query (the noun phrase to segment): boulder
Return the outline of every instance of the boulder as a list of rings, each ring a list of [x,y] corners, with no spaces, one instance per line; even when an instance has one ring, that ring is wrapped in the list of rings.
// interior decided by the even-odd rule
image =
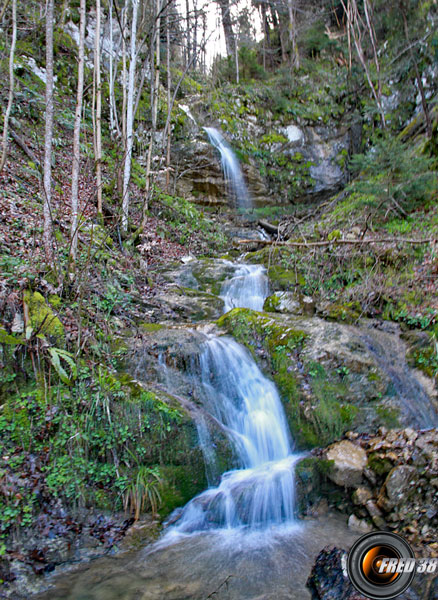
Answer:
[[[362,475],[367,463],[367,456],[365,451],[360,447],[347,440],[344,440],[331,445],[326,452],[326,456],[327,460],[334,461],[334,464],[328,475],[331,480],[338,485],[346,487],[354,487],[358,485],[362,482]]]
[[[273,295],[268,297],[265,302],[264,309],[268,312],[274,312],[294,314],[298,315],[302,314],[302,307],[296,295],[292,292],[277,291]]]

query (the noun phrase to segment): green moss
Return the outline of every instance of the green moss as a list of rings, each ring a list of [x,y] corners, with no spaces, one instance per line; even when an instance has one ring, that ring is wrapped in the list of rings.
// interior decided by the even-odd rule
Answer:
[[[305,280],[303,276],[299,274],[295,271],[289,270],[279,265],[273,265],[268,270],[268,276],[275,290],[289,290],[293,287],[297,285],[305,286]]]
[[[140,323],[140,328],[144,331],[149,332],[153,332],[158,331],[164,327],[162,324],[158,323],[149,323],[143,322],[145,323]]]
[[[400,423],[399,419],[400,411],[396,408],[384,406],[376,406],[376,413],[379,418],[379,422],[383,425],[389,428],[395,428],[400,427]]]
[[[55,294],[53,294],[49,296],[48,300],[49,304],[55,308],[55,309],[59,308],[62,302],[61,298],[57,295]]]
[[[393,467],[392,463],[389,459],[380,457],[379,453],[370,453],[368,460],[368,467],[378,475],[382,476],[390,472]]]
[[[355,301],[341,304],[335,303],[329,305],[328,309],[325,310],[324,313],[325,318],[335,321],[340,321],[351,324],[356,322],[360,318],[362,311],[359,302]]]
[[[24,301],[28,308],[30,324],[34,331],[38,331],[42,334],[54,339],[58,344],[64,340],[64,327],[59,319],[47,304],[43,296],[38,292],[24,291]]]
[[[161,518],[164,518],[177,507],[182,506],[207,487],[207,483],[202,458],[200,456],[198,464],[171,466],[161,466],[160,471],[163,481],[162,487],[160,491],[161,500],[160,510],[159,510]]]
[[[278,307],[279,307],[280,303],[280,299],[276,294],[269,296],[266,300],[263,307],[264,311],[269,312],[275,312]]]

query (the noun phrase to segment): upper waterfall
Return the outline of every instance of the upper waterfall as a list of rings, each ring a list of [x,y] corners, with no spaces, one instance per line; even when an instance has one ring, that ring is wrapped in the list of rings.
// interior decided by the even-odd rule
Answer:
[[[239,208],[247,208],[251,207],[251,200],[240,166],[239,162],[235,154],[220,132],[216,129],[212,127],[204,127],[210,142],[220,152],[222,167],[226,181],[231,183],[232,190],[235,195],[237,204]]]

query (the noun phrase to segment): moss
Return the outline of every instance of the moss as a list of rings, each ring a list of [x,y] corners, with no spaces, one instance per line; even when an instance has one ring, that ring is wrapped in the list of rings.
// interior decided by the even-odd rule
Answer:
[[[303,286],[305,285],[305,280],[303,276],[299,274],[295,271],[289,270],[279,265],[275,265],[268,268],[268,276],[274,289],[277,290],[289,290],[293,287],[298,285]]]
[[[61,298],[57,295],[55,294],[53,294],[49,296],[48,301],[50,305],[56,309],[59,308],[62,302]]]
[[[51,338],[59,344],[64,340],[64,327],[59,319],[47,304],[43,296],[38,292],[24,291],[24,303],[28,306],[30,324],[34,331],[39,331],[39,333]]]
[[[266,300],[263,307],[264,311],[269,312],[275,312],[279,306],[280,304],[280,299],[276,294],[269,296]]]
[[[305,364],[305,374],[299,373],[296,362],[305,360],[301,355],[306,343],[307,334],[273,318],[269,315],[247,309],[236,308],[220,318],[217,323],[248,348],[257,359],[262,348],[262,355],[268,355],[270,372],[279,389],[290,429],[295,441],[300,448],[310,448],[327,444],[335,440],[351,427],[358,417],[359,409],[348,402],[348,383],[345,376],[336,372],[328,374],[321,365],[313,362]],[[303,393],[302,382],[304,376],[306,387],[311,389],[312,397],[310,403],[308,396]]]
[[[379,453],[375,452],[370,454],[368,460],[368,467],[378,475],[383,476],[390,472],[393,467],[392,462],[386,458],[382,458]]]
[[[355,301],[356,302],[349,302],[341,304],[336,303],[330,304],[328,308],[324,311],[324,315],[327,319],[339,322],[340,321],[351,324],[356,322],[360,318],[362,311],[359,303]]]
[[[383,406],[376,406],[376,413],[379,418],[379,422],[383,425],[389,428],[395,428],[400,427],[400,419],[399,421],[400,412],[397,408],[393,407]]]
[[[144,322],[139,325],[142,330],[146,332],[153,332],[158,331],[164,327],[162,324],[158,323],[148,323]]]
[[[297,494],[297,500],[298,510],[300,514],[304,513],[309,506],[320,500],[322,496],[330,496],[331,501],[334,501],[333,494],[337,492],[336,488],[327,477],[333,467],[334,461],[330,461],[314,456],[309,456],[298,462],[295,469]]]
[[[161,518],[164,518],[177,507],[184,505],[207,487],[207,482],[202,457],[199,457],[198,464],[180,465],[176,466],[170,465],[161,466],[160,471],[163,480],[163,484],[160,493],[161,498],[160,513]]]

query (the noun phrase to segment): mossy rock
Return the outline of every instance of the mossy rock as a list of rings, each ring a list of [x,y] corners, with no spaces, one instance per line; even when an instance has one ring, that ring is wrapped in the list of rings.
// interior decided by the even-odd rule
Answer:
[[[28,290],[23,294],[24,303],[28,306],[30,324],[34,331],[37,331],[41,334],[46,336],[58,344],[64,341],[65,335],[64,328],[60,320],[53,312],[46,302],[43,296],[38,292],[32,292]]]
[[[299,515],[305,514],[309,507],[317,503],[321,498],[325,497],[329,498],[331,503],[336,503],[342,501],[342,494],[337,486],[334,485],[328,477],[334,462],[317,456],[308,456],[299,461],[295,468],[296,494],[296,502]]]
[[[282,290],[287,291],[297,286],[305,286],[305,280],[303,276],[299,274],[295,271],[289,270],[279,265],[275,265],[268,268],[268,276],[270,280],[272,286],[275,291]]]
[[[160,492],[161,502],[159,512],[162,519],[169,515],[177,507],[183,506],[207,487],[207,483],[204,465],[201,456],[199,462],[186,465],[167,465],[159,467],[163,482]]]
[[[359,302],[353,301],[355,302],[339,303],[329,303],[323,306],[319,311],[321,315],[328,320],[350,324],[357,322],[361,315],[362,311]]]

